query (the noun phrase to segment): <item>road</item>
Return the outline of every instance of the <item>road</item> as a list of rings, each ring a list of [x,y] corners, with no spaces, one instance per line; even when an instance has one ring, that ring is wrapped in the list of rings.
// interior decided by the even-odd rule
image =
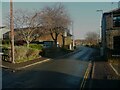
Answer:
[[[71,88],[77,90],[79,89],[81,84],[86,70],[88,66],[89,60],[92,56],[93,58],[93,53],[97,52],[95,51],[97,50],[86,47],[79,47],[78,52],[66,58],[64,58],[56,60],[50,60],[50,61],[35,65],[28,68],[23,69],[19,71],[13,72],[15,73],[8,71],[10,70],[2,69],[2,86],[3,90],[5,88]]]

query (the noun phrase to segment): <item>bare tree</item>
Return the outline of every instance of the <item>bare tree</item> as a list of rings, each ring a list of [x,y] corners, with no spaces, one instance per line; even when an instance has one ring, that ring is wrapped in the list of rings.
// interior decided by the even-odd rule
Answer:
[[[99,37],[99,35],[95,32],[87,32],[86,35],[86,40],[92,44],[94,43],[98,43]]]
[[[58,35],[61,35],[59,34],[64,33],[66,27],[67,29],[68,27],[68,26],[70,23],[70,19],[67,13],[66,12],[66,11],[63,5],[59,4],[56,4],[52,7],[46,7],[42,10],[42,14],[40,15],[41,17],[43,27],[45,27],[47,31],[48,32],[52,35],[51,36],[55,43],[55,46],[57,46],[57,41]]]
[[[22,40],[26,41],[27,45],[27,47],[29,47],[29,43],[33,40],[38,36],[41,35],[35,32],[39,29],[39,28],[41,25],[40,17],[37,17],[37,16],[36,12],[32,13],[34,12],[30,12],[26,10],[19,9],[19,10],[14,11],[14,25],[16,30],[15,37],[16,38],[18,38]]]

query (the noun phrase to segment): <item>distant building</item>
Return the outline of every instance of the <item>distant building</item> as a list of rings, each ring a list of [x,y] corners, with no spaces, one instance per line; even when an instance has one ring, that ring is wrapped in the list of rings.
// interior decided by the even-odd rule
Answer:
[[[52,47],[53,43],[54,45],[53,40],[50,33],[49,32],[45,32],[41,34],[40,30],[41,32],[41,28],[37,28],[39,29],[36,29],[35,33],[32,35],[37,35],[37,39],[36,37],[33,41],[34,43],[35,41],[38,42],[43,42],[42,45],[43,43],[45,47]],[[71,49],[72,45],[72,36],[69,32],[65,31],[64,34],[64,38],[65,36],[64,40],[64,44],[66,48]],[[19,41],[23,39],[20,37],[22,37],[20,33],[19,35],[19,31],[22,29],[15,29],[14,32],[15,37],[15,41]],[[61,33],[58,35],[57,42],[58,40],[57,44],[60,48],[63,44],[63,40],[62,42],[63,39],[61,35],[63,34]],[[4,40],[9,38],[10,32],[6,32],[8,33],[4,33],[3,38]],[[24,30],[28,30],[28,28],[24,28]],[[55,35],[54,32],[53,35]]]
[[[101,55],[105,55],[106,56],[110,54],[111,55],[120,55],[120,8],[117,9],[113,10],[112,10],[108,12],[103,13],[102,22],[102,42]]]
[[[76,47],[77,46],[84,45],[97,45],[97,40],[92,40],[80,39],[76,39],[75,42]]]
[[[52,37],[51,37],[50,33],[45,33],[47,34],[44,34],[37,38],[36,41],[42,42],[44,41],[51,41],[49,43],[53,41]],[[65,41],[64,39],[65,43],[64,43],[66,48],[71,49],[72,43],[72,35],[68,33],[65,35]],[[57,45],[60,47],[62,47],[63,43],[61,34],[59,35],[57,41],[58,39]],[[54,34],[54,33],[53,32],[53,34]],[[46,43],[47,43],[48,42],[46,42]]]

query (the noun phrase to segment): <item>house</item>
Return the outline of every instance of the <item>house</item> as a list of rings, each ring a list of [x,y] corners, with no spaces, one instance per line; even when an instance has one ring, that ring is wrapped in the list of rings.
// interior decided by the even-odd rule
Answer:
[[[6,26],[2,26],[1,28],[0,26],[0,46],[2,46],[2,41],[4,37],[5,33],[10,32],[10,28],[9,30]]]
[[[1,27],[0,28],[0,39],[3,39],[3,35],[11,30],[5,27],[7,26],[3,26]]]
[[[113,55],[111,56],[116,55],[120,55],[120,8],[118,8],[113,10],[112,10],[108,12],[103,13],[102,20],[102,36],[101,34],[102,38],[102,42],[101,55],[103,56],[107,56],[108,58],[108,55]]]
[[[32,34],[34,35],[38,35],[37,36],[33,41],[34,43],[34,41],[42,43],[40,42],[44,42],[41,44],[46,44],[43,46],[48,47],[50,46],[50,48],[53,44],[53,40],[50,33],[48,32],[44,32],[43,30],[44,33],[39,32],[44,29],[38,28],[34,31],[36,32]],[[65,34],[64,37],[64,44],[66,48],[71,49],[72,49],[72,35],[67,31],[63,33]],[[15,40],[16,41],[22,40],[21,35],[20,36],[19,31],[22,29],[14,29],[14,33],[15,37],[14,36]],[[62,47],[63,43],[62,33],[61,32],[58,36],[57,40],[58,42],[57,43],[59,47]],[[10,32],[8,32],[4,34],[3,37],[4,40],[9,38]],[[24,29],[21,30],[25,30],[27,33],[28,28],[24,28]],[[55,33],[52,34],[55,35]]]
[[[72,41],[73,43],[72,39],[72,35],[68,32],[67,32],[64,39],[64,44],[66,48],[71,49],[72,49]],[[49,42],[53,42],[53,40],[50,34],[51,33],[48,33],[44,34],[37,38],[36,41],[43,42],[48,41],[45,43]],[[62,48],[63,42],[61,34],[59,34],[57,40],[58,41],[57,44],[60,48],[61,46]],[[55,35],[53,32],[53,37]]]

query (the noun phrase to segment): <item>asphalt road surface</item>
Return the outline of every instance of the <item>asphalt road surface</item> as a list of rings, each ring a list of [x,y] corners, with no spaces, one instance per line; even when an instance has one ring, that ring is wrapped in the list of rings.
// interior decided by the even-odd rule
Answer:
[[[97,50],[86,47],[79,47],[78,52],[66,58],[61,59],[57,60],[50,60],[50,61],[35,65],[21,70],[20,71],[12,72],[6,69],[2,69],[2,86],[3,90],[5,88],[73,88],[71,89],[76,90],[80,89],[80,86],[82,82],[85,72],[88,66],[89,60],[92,56],[93,58],[93,53],[97,52],[95,51]]]

